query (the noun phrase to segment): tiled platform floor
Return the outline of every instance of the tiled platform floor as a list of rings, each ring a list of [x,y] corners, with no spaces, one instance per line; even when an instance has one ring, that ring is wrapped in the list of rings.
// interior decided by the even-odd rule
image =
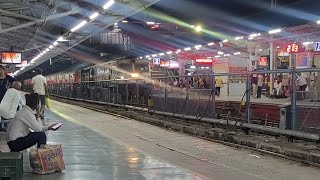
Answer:
[[[47,111],[47,121],[52,122],[63,122],[64,124],[59,131],[46,133],[48,134],[48,144],[62,144],[64,155],[66,170],[61,173],[57,173],[46,175],[34,175],[29,165],[28,152],[24,152],[24,175],[23,180],[114,180],[133,180],[156,179],[173,179],[177,180],[196,179],[201,179],[193,174],[150,156],[144,154],[138,151],[134,148],[120,143],[119,142],[93,131],[86,127],[67,121],[51,112]]]
[[[241,180],[302,180],[306,179],[311,180],[318,180],[320,175],[319,169],[311,167],[304,166],[298,163],[263,155],[255,152],[242,149],[238,149],[207,141],[193,137],[132,120],[125,119],[75,106],[53,101],[52,104],[52,112],[47,111],[47,122],[61,122],[65,123],[59,131],[48,133],[48,143],[53,144],[62,144],[64,153],[64,157],[66,168],[65,172],[46,175],[33,175],[29,165],[28,153],[25,151],[24,168],[25,171],[23,180],[101,180],[124,180],[128,179],[133,180],[173,180],[186,179]],[[4,140],[2,137],[1,143],[2,145]]]

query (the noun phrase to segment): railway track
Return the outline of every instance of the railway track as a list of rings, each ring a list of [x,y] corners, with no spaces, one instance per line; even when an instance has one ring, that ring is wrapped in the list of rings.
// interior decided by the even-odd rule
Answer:
[[[187,134],[211,141],[220,143],[237,148],[248,149],[263,154],[285,159],[320,168],[320,149],[317,142],[309,142],[301,140],[297,140],[291,137],[285,137],[270,133],[264,134],[250,130],[246,128],[240,128],[234,124],[227,122],[225,125],[187,119],[155,114],[150,111],[148,112],[126,108],[119,106],[114,106],[106,105],[102,103],[77,99],[79,100],[53,96],[53,99],[66,103],[75,105],[92,110],[127,119],[135,120],[172,130]],[[287,142],[289,138],[291,142]]]

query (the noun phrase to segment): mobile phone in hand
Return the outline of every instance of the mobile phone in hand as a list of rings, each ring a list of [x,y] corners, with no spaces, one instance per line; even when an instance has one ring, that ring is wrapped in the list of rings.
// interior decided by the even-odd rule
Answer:
[[[51,128],[54,130],[56,130],[60,128],[63,124],[64,123],[58,123]]]

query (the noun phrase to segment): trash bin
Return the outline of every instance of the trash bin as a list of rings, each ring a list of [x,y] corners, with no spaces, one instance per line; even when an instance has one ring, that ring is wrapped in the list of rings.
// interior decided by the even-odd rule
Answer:
[[[287,104],[289,103],[282,105],[279,106],[280,110],[280,117],[279,128],[283,130],[286,129],[292,129],[291,116],[291,104]]]

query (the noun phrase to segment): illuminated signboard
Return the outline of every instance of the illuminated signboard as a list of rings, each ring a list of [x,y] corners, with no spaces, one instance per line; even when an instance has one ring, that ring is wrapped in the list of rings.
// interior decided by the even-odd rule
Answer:
[[[196,63],[213,63],[213,59],[196,59]]]
[[[259,60],[259,65],[262,66],[267,66],[267,57],[260,57]]]
[[[298,45],[294,44],[290,44],[286,46],[286,51],[289,53],[295,53],[299,52],[300,49]]]
[[[153,64],[156,65],[160,65],[160,58],[153,58]]]
[[[169,61],[161,61],[160,66],[163,67],[169,67],[170,65]]]
[[[315,45],[315,51],[320,51],[320,42],[316,42]]]

